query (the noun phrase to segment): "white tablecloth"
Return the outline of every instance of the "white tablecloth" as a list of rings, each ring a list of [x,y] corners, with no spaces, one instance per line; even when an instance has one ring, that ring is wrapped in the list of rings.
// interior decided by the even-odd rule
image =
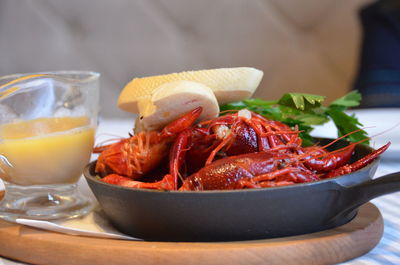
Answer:
[[[365,255],[350,261],[343,263],[347,265],[376,264],[400,264],[400,192],[398,192],[375,199],[372,201],[380,210],[384,218],[385,228],[383,237],[379,244],[375,248]],[[126,137],[128,132],[132,130],[133,121],[128,120],[102,120],[100,124],[96,141],[98,143],[107,139],[117,137]],[[395,156],[389,157],[384,157],[380,165],[376,174],[377,177],[393,172],[400,171],[400,157]],[[0,258],[0,265],[10,265],[21,264],[16,262]],[[84,181],[80,181],[80,188],[87,191],[87,186]],[[327,134],[320,131],[320,134]]]

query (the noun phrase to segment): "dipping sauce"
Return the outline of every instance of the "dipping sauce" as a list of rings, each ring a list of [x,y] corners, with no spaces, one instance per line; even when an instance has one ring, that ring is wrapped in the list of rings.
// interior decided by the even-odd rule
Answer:
[[[66,184],[71,183],[75,183],[79,178],[85,165],[89,162],[94,142],[95,129],[90,125],[90,121],[88,117],[63,117],[59,118],[43,118],[0,125],[0,171],[0,178],[10,183],[21,185]]]

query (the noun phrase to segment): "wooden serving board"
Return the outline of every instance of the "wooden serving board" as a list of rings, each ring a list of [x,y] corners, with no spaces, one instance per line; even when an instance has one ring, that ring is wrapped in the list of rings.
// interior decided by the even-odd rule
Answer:
[[[362,255],[374,248],[381,238],[383,233],[383,220],[379,211],[373,204],[369,203],[360,208],[358,215],[349,223],[337,228],[320,232],[305,235],[282,238],[250,241],[207,243],[183,243],[132,241],[105,239],[68,235],[32,228],[26,226],[0,221],[0,256],[24,262],[36,264],[93,264],[104,265],[115,264],[145,265],[166,264],[185,265],[206,264],[210,265],[219,264],[223,265],[250,264],[333,264],[345,261]]]

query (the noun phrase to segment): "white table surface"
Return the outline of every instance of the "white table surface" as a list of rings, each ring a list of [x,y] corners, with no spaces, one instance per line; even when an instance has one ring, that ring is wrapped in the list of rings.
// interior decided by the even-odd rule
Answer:
[[[347,265],[376,264],[400,264],[400,191],[392,194],[380,197],[371,201],[380,209],[383,216],[385,225],[383,238],[375,248],[365,255],[350,261],[343,263]],[[379,146],[384,142],[388,140],[392,141],[394,148],[390,154],[383,157],[380,165],[376,173],[376,177],[382,176],[389,173],[400,171],[400,156],[397,149],[400,145],[400,127],[391,128],[400,122],[400,109],[391,109],[389,110],[376,110],[372,113],[370,110],[362,111],[357,111],[357,115],[365,126],[374,126],[370,134],[376,134],[385,130],[389,131],[373,139],[373,145]],[[129,120],[101,120],[96,139],[96,144],[107,139],[127,136],[128,132],[132,130],[133,121]],[[316,130],[314,135],[335,137],[335,133],[330,124]],[[0,257],[0,265],[8,265],[23,264]],[[82,178],[79,183],[82,190],[90,194],[91,193]],[[378,111],[379,115],[372,115]]]

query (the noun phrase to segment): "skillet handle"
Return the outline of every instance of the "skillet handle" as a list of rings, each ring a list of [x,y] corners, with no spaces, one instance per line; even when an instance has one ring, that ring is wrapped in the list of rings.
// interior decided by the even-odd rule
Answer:
[[[350,188],[350,192],[355,194],[354,195],[355,200],[351,204],[357,207],[377,197],[391,193],[395,192],[400,191],[400,172],[395,172],[363,183],[358,185],[356,185]]]

